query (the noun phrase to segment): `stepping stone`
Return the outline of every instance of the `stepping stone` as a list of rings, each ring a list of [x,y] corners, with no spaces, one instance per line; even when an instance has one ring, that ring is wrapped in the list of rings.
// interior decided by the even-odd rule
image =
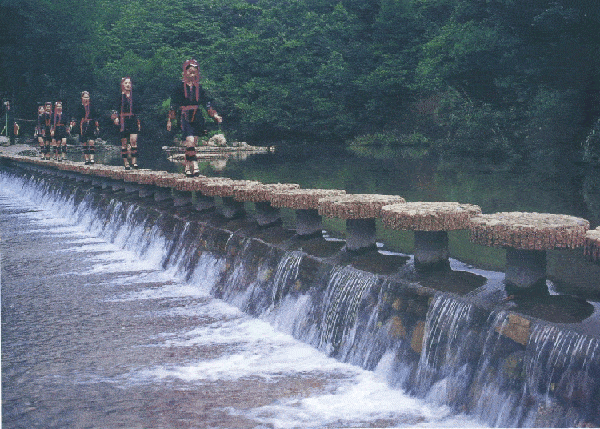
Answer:
[[[508,288],[517,292],[523,292],[530,288],[540,287],[545,288],[546,272],[546,250],[583,247],[585,243],[586,233],[589,229],[589,221],[581,218],[566,215],[520,212],[502,212],[500,213],[479,215],[472,218],[469,228],[471,241],[480,245],[506,248],[506,260],[505,283]]]
[[[273,207],[294,209],[296,216],[296,232],[299,236],[304,237],[313,236],[318,234],[322,235],[322,216],[318,213],[319,199],[326,197],[341,195],[347,193],[342,190],[320,189],[291,189],[289,190],[281,190],[272,192],[270,196],[270,202]]]
[[[591,261],[598,263],[600,262],[600,227],[598,227],[594,230],[587,231],[586,235],[584,251],[584,255]]]
[[[380,218],[382,206],[406,202],[403,197],[391,195],[369,194],[345,194],[334,196],[326,197],[319,200],[319,204],[318,213],[322,216],[333,218],[338,218],[346,220],[346,249],[354,252],[376,248],[376,228],[375,219]]]
[[[479,206],[454,202],[409,202],[409,203],[389,205],[381,208],[381,218],[384,225],[395,230],[414,230],[414,250],[415,266],[420,269],[442,268],[449,269],[448,231],[468,229],[472,217],[482,213]]]
[[[234,198],[238,201],[253,202],[255,207],[255,219],[259,226],[264,227],[276,224],[281,221],[280,212],[279,208],[271,206],[270,198],[273,193],[284,190],[298,189],[301,186],[297,184],[285,184],[277,183],[275,184],[259,184],[237,187],[234,191]]]

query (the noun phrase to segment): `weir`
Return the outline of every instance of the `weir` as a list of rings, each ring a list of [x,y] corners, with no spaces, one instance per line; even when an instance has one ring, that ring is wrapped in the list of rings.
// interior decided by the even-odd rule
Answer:
[[[492,426],[561,426],[578,427],[600,426],[600,306],[577,297],[557,295],[507,300],[502,275],[449,260],[450,270],[423,272],[416,268],[413,256],[374,251],[354,253],[343,248],[343,243],[326,239],[319,234],[302,238],[279,223],[264,227],[248,217],[226,218],[218,209],[196,210],[193,204],[175,205],[172,198],[156,200],[153,196],[127,192],[119,186],[102,187],[79,174],[17,160],[2,160],[0,175],[61,205],[69,205],[90,229],[108,231],[112,242],[146,256],[159,258],[163,267],[182,272],[190,281],[210,264],[218,276],[210,293],[340,360],[372,370],[384,359],[392,362],[388,383],[417,396],[474,416]]]

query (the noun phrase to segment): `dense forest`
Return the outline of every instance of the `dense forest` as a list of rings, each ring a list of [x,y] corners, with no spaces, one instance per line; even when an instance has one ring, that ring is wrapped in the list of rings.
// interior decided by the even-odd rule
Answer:
[[[165,126],[170,90],[181,77],[181,63],[191,56],[201,63],[202,82],[224,118],[223,130],[228,137],[258,145],[310,143],[322,147],[383,147],[391,153],[406,146],[424,151],[475,156],[489,161],[583,154],[584,142],[600,118],[600,11],[597,0],[300,0],[123,0],[1,0],[2,39],[1,86],[3,97],[11,100],[21,118],[34,118],[37,103],[62,99],[66,107],[78,104],[80,91],[88,89],[107,117],[115,105],[121,76],[132,76],[135,96],[143,111],[143,131],[159,143],[168,137]]]

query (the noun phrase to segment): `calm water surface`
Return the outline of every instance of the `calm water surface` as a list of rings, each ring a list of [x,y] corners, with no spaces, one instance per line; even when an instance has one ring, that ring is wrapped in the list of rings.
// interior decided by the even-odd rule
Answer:
[[[440,160],[432,157],[382,156],[378,159],[345,152],[320,151],[299,146],[298,150],[279,150],[266,154],[218,157],[213,154],[200,162],[201,174],[239,179],[257,180],[267,183],[297,183],[306,188],[342,189],[351,193],[374,193],[403,196],[407,201],[453,201],[479,205],[484,213],[511,211],[537,212],[572,215],[589,220],[592,228],[600,225],[600,168],[574,162],[568,157],[557,156],[541,161],[518,165],[499,164],[495,165],[483,164],[473,159]],[[551,251],[549,261],[549,273],[566,293],[591,293],[598,297],[600,270],[584,262],[580,252]],[[467,231],[450,232],[450,256],[470,264],[493,270],[505,270],[505,253],[503,249],[487,248],[470,243]],[[159,145],[145,145],[140,163],[144,167],[173,172],[183,172],[182,165],[170,161]],[[406,253],[413,253],[413,234],[409,231],[389,231],[380,224],[377,230],[378,241],[385,243],[391,250]],[[335,219],[325,219],[324,227],[334,235],[344,238],[345,222]],[[293,227],[294,211],[284,209],[281,214],[288,227]],[[105,158],[105,164],[122,165],[117,153]],[[573,275],[573,265],[581,275]]]
[[[218,175],[237,179],[258,180],[268,183],[297,183],[306,188],[342,189],[354,193],[377,193],[403,196],[409,201],[453,201],[480,205],[484,213],[507,211],[526,211],[564,214],[583,217],[589,220],[594,228],[600,224],[600,168],[577,163],[559,156],[541,161],[518,165],[482,165],[475,159],[453,159],[449,161],[442,161],[433,157],[414,158],[408,157],[383,157],[379,159],[355,155],[349,152],[334,153],[303,148],[298,150],[279,150],[266,154],[218,157],[214,153],[200,162],[200,169],[204,175]],[[168,161],[167,156],[157,145],[147,145],[142,152],[140,163],[143,167],[182,173],[184,168],[179,164]],[[104,162],[115,165],[121,165],[118,153],[108,154]]]

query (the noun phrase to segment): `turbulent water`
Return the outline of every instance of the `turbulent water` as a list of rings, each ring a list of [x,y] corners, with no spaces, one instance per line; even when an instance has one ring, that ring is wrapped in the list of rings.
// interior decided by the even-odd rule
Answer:
[[[113,199],[113,219],[97,219],[84,201],[79,203],[18,177],[0,171],[0,209],[2,313],[2,423],[4,428],[87,428],[328,427],[481,426],[478,422],[389,386],[392,358],[384,355],[373,372],[328,357],[325,351],[298,341],[290,335],[298,321],[286,319],[285,312],[265,312],[264,318],[254,318],[210,294],[225,262],[208,253],[201,254],[192,273],[182,268],[189,260],[191,252],[180,243],[164,241],[151,227],[141,227],[127,220],[136,214]],[[298,267],[292,253],[275,275],[284,279]],[[322,339],[334,342],[340,335],[333,322]],[[331,287],[331,294],[344,295],[344,287]],[[324,314],[323,324],[336,313],[332,309]],[[352,299],[341,302],[350,307],[357,304]],[[301,306],[301,300],[289,305]],[[349,274],[338,272],[340,278]]]

